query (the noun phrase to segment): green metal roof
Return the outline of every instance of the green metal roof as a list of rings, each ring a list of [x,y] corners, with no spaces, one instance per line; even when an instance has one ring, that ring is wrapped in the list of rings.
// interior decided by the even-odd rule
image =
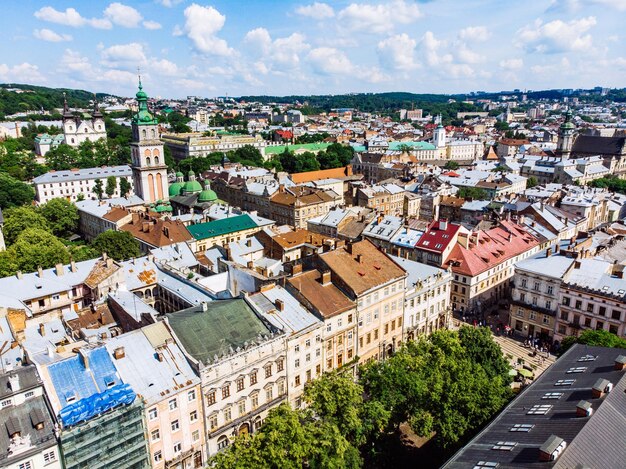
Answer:
[[[240,231],[257,227],[258,226],[249,215],[245,214],[237,216],[193,225],[187,226],[189,232],[196,240],[200,240],[210,238]]]
[[[167,315],[168,322],[179,339],[187,352],[197,360],[205,364],[213,362],[215,355],[221,356],[230,352],[231,347],[235,349],[253,341],[259,341],[260,336],[268,336],[272,333],[265,324],[255,314],[243,299],[222,300],[206,303],[206,311],[202,311],[202,306],[198,306]]]
[[[398,141],[394,141],[389,143],[388,150],[395,151],[400,151],[404,147],[408,147],[414,150],[435,150],[436,148],[432,143],[423,141],[412,141],[404,142]]]
[[[288,145],[270,146],[266,147],[265,152],[267,154],[279,154],[283,152],[287,147],[291,151],[307,151],[318,152],[327,148],[332,143],[311,143],[309,144],[300,144]]]

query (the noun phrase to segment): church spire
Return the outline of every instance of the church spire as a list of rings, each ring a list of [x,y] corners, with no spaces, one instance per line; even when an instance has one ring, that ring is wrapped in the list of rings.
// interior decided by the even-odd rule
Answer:
[[[66,92],[63,92],[63,117],[66,118],[72,118],[73,116],[69,109],[69,105],[68,107]]]
[[[94,118],[98,118],[102,117],[102,114],[99,108],[97,98],[96,93],[93,93],[93,100],[94,104],[93,115]]]

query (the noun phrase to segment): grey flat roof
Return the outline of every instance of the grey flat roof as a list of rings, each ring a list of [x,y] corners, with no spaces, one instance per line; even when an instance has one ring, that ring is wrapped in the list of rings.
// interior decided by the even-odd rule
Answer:
[[[553,434],[564,439],[568,446],[558,461],[565,461],[572,448],[572,443],[578,435],[600,415],[604,414],[603,407],[610,400],[619,399],[621,406],[626,409],[626,396],[617,398],[615,394],[625,395],[614,390],[604,398],[592,398],[591,388],[599,378],[607,379],[619,388],[626,386],[625,372],[614,370],[613,365],[622,350],[602,347],[594,347],[576,344],[550,367],[533,383],[525,389],[485,428],[442,467],[449,469],[464,469],[473,467],[478,461],[498,462],[498,468],[553,468],[556,462],[539,461],[539,450]],[[620,428],[608,427],[593,438],[595,445],[604,439],[622,440],[626,423]],[[581,400],[589,401],[595,411],[591,417],[576,417],[576,405]],[[604,463],[609,457],[598,451],[590,467],[623,467],[623,464],[616,466]],[[494,450],[493,446],[500,441],[508,441],[517,443],[511,451]],[[530,424],[534,426],[528,432],[510,431],[515,424]],[[529,413],[535,406],[549,406],[546,413]],[[558,399],[545,399],[547,393],[563,393]],[[557,380],[576,380],[570,385],[556,385]],[[622,441],[615,450],[621,453],[626,452]],[[620,418],[623,422],[626,411],[622,409]],[[579,361],[584,357],[595,357],[589,361]],[[571,371],[579,367],[585,369],[581,372]],[[575,468],[574,464],[557,467]]]
[[[33,179],[34,184],[53,183],[101,178],[100,179],[110,176],[119,176],[129,177],[132,175],[132,171],[129,165],[121,165],[119,166],[103,167],[89,168],[73,170],[50,171]]]

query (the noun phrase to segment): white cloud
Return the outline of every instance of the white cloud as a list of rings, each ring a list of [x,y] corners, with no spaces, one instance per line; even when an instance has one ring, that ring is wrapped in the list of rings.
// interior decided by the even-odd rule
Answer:
[[[61,65],[60,70],[67,71],[74,75],[79,75],[86,78],[93,79],[97,76],[92,65],[87,57],[81,56],[79,52],[66,48],[60,62]]]
[[[170,8],[182,2],[182,0],[156,0],[156,2],[166,7]]]
[[[399,70],[406,71],[418,68],[420,65],[415,59],[415,50],[417,43],[414,39],[410,38],[405,32],[388,38],[379,42],[377,48],[380,60],[383,65]]]
[[[98,77],[98,81],[117,84],[126,86],[130,88],[130,87],[136,85],[137,75],[128,71],[121,70],[115,69],[111,69],[105,71],[102,75]]]
[[[512,59],[507,59],[499,61],[499,66],[504,69],[507,70],[519,70],[523,68],[524,64],[523,59],[510,58]]]
[[[162,28],[161,24],[155,21],[149,20],[147,20],[142,23],[145,28],[149,30],[157,30]]]
[[[482,42],[488,40],[491,34],[486,27],[482,26],[475,26],[462,29],[459,33],[459,38],[463,40],[469,41]]]
[[[183,31],[192,42],[198,51],[207,55],[226,56],[232,55],[234,51],[228,45],[226,41],[215,35],[223,28],[226,17],[217,10],[210,6],[204,7],[194,3],[184,10],[184,14],[186,21]]]
[[[486,57],[476,52],[469,49],[465,44],[461,44],[456,48],[455,55],[458,61],[462,63],[469,64],[476,64],[484,62],[486,59]]]
[[[295,10],[297,14],[319,20],[330,18],[334,17],[335,13],[332,7],[325,3],[316,2],[309,5],[304,5],[299,7]]]
[[[529,52],[550,53],[556,53],[572,51],[587,51],[591,49],[593,41],[591,34],[583,34],[597,24],[594,16],[566,22],[560,20],[555,20],[544,24],[541,19],[537,19],[532,25],[528,25],[518,31],[516,37],[518,45]]]
[[[102,63],[108,67],[119,68],[135,69],[137,66],[145,64],[147,60],[142,44],[138,43],[130,43],[126,44],[113,45],[101,51]]]
[[[335,48],[327,47],[320,47],[310,51],[307,57],[314,71],[318,73],[330,75],[342,75],[352,73],[354,66],[345,54],[345,53]]]
[[[60,34],[53,31],[49,29],[43,28],[45,29],[35,29],[33,33],[34,37],[45,41],[52,42],[63,42],[72,40],[72,36],[67,34]]]
[[[132,7],[118,2],[113,2],[104,11],[104,16],[112,22],[117,25],[129,28],[133,28],[137,27],[143,18],[139,11]]]
[[[166,59],[151,59],[147,65],[147,69],[154,72],[159,75],[170,76],[176,76],[179,74],[179,70],[178,66],[174,63]]]
[[[101,29],[110,29],[112,26],[111,22],[107,19],[96,19],[98,18],[89,19],[82,17],[78,11],[73,8],[68,8],[64,11],[57,10],[50,6],[46,6],[35,12],[34,16],[40,20],[73,27],[81,27],[86,25]]]
[[[280,66],[277,68],[290,69],[297,67],[300,62],[300,54],[310,49],[303,35],[299,33],[294,33],[287,37],[272,39],[268,31],[264,28],[257,28],[248,32],[244,38],[244,42],[247,46],[247,51],[257,58],[261,59],[260,61],[268,71],[272,69],[274,64]]]
[[[342,22],[341,26],[344,26],[353,31],[360,31],[380,33],[387,31],[395,24],[410,24],[422,16],[417,4],[411,1],[399,0],[395,0],[389,3],[372,5],[370,4],[361,4],[353,3],[348,6],[339,12],[338,17]]]
[[[40,72],[38,66],[25,62],[24,63],[12,66],[0,63],[0,80],[6,83],[35,83],[44,81],[44,77]]]
[[[585,7],[593,7],[598,6],[614,8],[619,11],[626,11],[626,0],[583,0],[585,1],[577,0],[553,0],[547,11],[562,12],[575,12]]]

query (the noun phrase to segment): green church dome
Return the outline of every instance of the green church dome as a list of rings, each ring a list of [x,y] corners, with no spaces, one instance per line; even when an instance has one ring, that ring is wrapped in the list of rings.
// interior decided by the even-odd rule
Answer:
[[[183,173],[179,171],[180,172],[176,172],[175,174],[176,178],[182,177],[180,178],[184,177],[184,174]]]
[[[212,190],[211,190],[209,185],[207,184],[200,194],[197,200],[197,201],[201,203],[212,202],[217,200],[217,194]]]
[[[184,186],[184,183],[180,182],[173,182],[169,187],[169,188],[168,192],[170,197],[179,196]]]
[[[202,191],[202,187],[199,182],[195,180],[190,180],[192,181],[187,181],[184,185],[183,191],[185,194],[189,194],[198,193]]]

